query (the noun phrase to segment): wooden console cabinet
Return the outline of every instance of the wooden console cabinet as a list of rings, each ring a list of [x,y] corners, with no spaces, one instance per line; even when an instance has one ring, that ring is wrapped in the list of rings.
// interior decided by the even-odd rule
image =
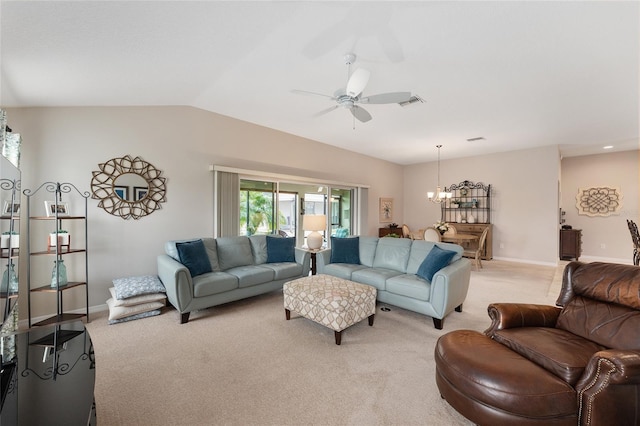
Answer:
[[[567,230],[560,230],[559,252],[559,256],[561,260],[569,260],[573,259],[578,260],[581,254],[581,230],[577,229],[571,229]]]
[[[461,234],[468,234],[477,235],[478,239],[486,227],[488,230],[486,239],[484,250],[482,256],[482,260],[492,260],[492,224],[482,223],[471,224],[467,223],[450,223],[455,227],[457,232]],[[477,248],[478,241],[475,241],[470,244],[475,244]],[[469,248],[473,248],[473,246]]]

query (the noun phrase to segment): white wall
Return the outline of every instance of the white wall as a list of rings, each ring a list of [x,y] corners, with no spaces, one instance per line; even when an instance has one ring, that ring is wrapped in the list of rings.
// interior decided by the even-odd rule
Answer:
[[[640,174],[639,170],[640,158],[640,151],[619,152],[575,157],[562,158],[562,165],[561,206],[566,213],[565,217],[566,223],[577,229],[582,229],[582,239],[583,257],[604,260],[616,261],[622,263],[632,263],[632,256],[633,246],[626,220],[630,219],[638,223],[640,218],[638,199]],[[619,187],[623,196],[621,209],[618,214],[606,217],[579,215],[576,203],[576,197],[579,188],[599,187],[600,186]]]
[[[446,186],[466,180],[492,185],[492,202],[491,221],[493,225],[493,250],[494,258],[515,260],[556,265],[558,250],[558,207],[559,155],[556,146],[451,160],[441,160],[441,185]],[[405,188],[404,193],[405,222],[414,230],[431,225],[440,219],[440,206],[426,200],[427,192],[435,190],[437,178],[437,162],[431,162],[404,167]]]
[[[21,168],[23,189],[36,187],[44,181],[73,182],[81,191],[90,191],[91,172],[99,170],[98,164],[123,155],[139,156],[163,172],[167,180],[167,201],[160,210],[139,220],[125,220],[108,214],[97,207],[98,200],[89,199],[90,306],[102,305],[109,296],[108,291],[113,278],[156,273],[156,256],[164,251],[164,242],[171,239],[210,236],[213,231],[213,178],[208,166],[213,164],[369,185],[369,234],[377,235],[379,197],[396,197],[396,214],[401,218],[403,213],[401,199],[403,178],[401,166],[191,107],[95,107],[91,108],[24,108],[7,110],[8,121],[13,130],[22,134],[23,140]],[[35,316],[53,313],[56,305],[45,295],[33,295],[32,300]],[[84,292],[71,290],[65,293],[65,310],[83,306]],[[21,317],[26,315],[26,297],[21,297]],[[22,279],[21,295],[26,284]]]

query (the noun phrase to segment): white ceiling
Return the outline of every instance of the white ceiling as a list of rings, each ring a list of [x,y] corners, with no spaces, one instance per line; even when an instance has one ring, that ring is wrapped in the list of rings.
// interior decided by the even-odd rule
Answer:
[[[1,55],[0,106],[61,106],[189,105],[401,164],[433,161],[437,156],[436,145],[442,144],[442,159],[560,144],[564,156],[602,152],[602,145],[615,145],[614,151],[639,148],[639,86],[640,2],[629,2],[348,2],[80,1],[1,1]],[[333,105],[330,99],[291,93],[294,88],[331,95],[346,84],[347,70],[343,57],[349,51],[359,56],[354,66],[368,69],[372,74],[363,95],[406,90],[426,100],[403,108],[397,104],[365,106],[374,118],[367,123],[354,122],[349,111],[341,108],[319,117],[313,115]],[[475,137],[487,138],[476,143],[466,140]]]

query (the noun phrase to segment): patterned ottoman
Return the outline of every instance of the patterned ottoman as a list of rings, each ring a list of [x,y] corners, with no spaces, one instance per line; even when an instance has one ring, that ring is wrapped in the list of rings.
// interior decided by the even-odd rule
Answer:
[[[301,278],[283,284],[284,304],[286,319],[290,321],[290,312],[293,311],[308,319],[334,330],[336,344],[341,345],[341,332],[348,327],[368,317],[369,326],[373,326],[377,291],[374,287],[327,275],[320,274]]]

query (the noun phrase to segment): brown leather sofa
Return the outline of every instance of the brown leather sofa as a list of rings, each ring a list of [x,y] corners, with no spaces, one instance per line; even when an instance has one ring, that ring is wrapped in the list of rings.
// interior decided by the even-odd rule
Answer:
[[[467,330],[456,330],[440,337],[435,348],[436,382],[442,397],[462,415],[479,425],[640,425],[640,267],[597,262],[591,263],[571,262],[564,270],[562,289],[555,306],[500,303],[492,304],[487,308],[493,324],[483,333]]]

